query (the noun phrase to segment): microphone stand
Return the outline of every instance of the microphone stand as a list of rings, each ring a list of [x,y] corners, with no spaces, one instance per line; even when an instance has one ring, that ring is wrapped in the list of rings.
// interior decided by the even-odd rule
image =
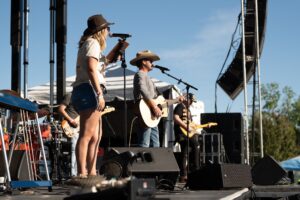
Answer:
[[[124,147],[127,147],[127,104],[126,99],[127,101],[126,94],[126,70],[127,66],[125,56],[125,49],[119,51],[121,58],[121,66],[123,69],[123,74],[124,84],[123,88],[124,104]],[[124,42],[126,41],[126,37],[122,37],[122,41]]]
[[[177,78],[170,74],[166,72],[168,70],[164,69],[160,69],[163,74],[165,74],[170,77],[178,81],[178,84],[182,83],[183,84],[184,84],[186,88],[187,98],[187,102],[191,102],[190,101],[188,93],[189,95],[189,89],[191,88],[195,90],[199,90],[197,88],[186,82],[181,79]],[[187,109],[187,150],[186,155],[188,164],[187,167],[187,175],[189,172],[189,147],[190,149],[189,145],[190,141],[189,143],[189,131],[190,133],[189,127],[190,124],[189,121],[190,112],[188,107]]]
[[[125,148],[127,145],[127,111],[126,92],[126,69],[127,67],[125,57],[125,50],[128,46],[129,45],[126,41],[127,38],[132,36],[128,34],[114,34],[119,36],[116,37],[120,37],[119,42],[112,50],[112,51],[106,56],[110,58],[110,61],[115,61],[115,63],[118,59],[118,56],[120,56],[121,64],[122,69],[123,67],[123,74],[124,84],[123,88],[124,102],[124,144]]]

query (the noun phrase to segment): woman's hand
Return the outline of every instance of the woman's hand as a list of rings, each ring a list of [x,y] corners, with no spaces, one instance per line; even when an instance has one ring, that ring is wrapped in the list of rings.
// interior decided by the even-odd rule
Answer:
[[[98,100],[98,105],[97,109],[98,111],[102,111],[105,107],[105,101],[103,95],[99,95],[97,96]]]

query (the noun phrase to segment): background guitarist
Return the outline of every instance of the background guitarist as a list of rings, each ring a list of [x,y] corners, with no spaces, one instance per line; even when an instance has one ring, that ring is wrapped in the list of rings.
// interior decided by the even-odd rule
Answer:
[[[193,161],[192,163],[189,163],[187,159],[187,154],[188,150],[187,143],[187,136],[185,136],[181,130],[181,128],[187,130],[187,120],[192,120],[192,118],[190,110],[189,111],[189,116],[187,116],[187,110],[193,102],[197,102],[195,96],[191,93],[190,92],[183,102],[177,105],[174,110],[174,126],[175,140],[181,145],[180,163],[178,163],[180,168],[180,182],[185,182],[187,179],[187,167],[189,164],[190,168],[188,169],[194,170],[199,168],[200,166],[200,144],[198,140],[198,135],[196,134],[189,138],[189,145],[191,149],[191,154],[190,154]],[[190,123],[189,131],[193,128]]]
[[[156,117],[161,117],[162,113],[159,107],[155,103],[153,99],[158,96],[157,88],[156,87],[148,75],[148,72],[152,70],[153,66],[152,62],[160,60],[159,56],[155,54],[148,50],[144,50],[146,51],[141,51],[137,53],[135,58],[130,61],[130,64],[138,67],[138,71],[134,77],[134,85],[133,94],[136,105],[142,97],[143,98]],[[159,136],[159,131],[157,126],[152,128],[146,127],[141,123],[143,120],[139,119],[138,137],[138,147],[160,147]]]
[[[61,115],[62,115],[64,119],[68,121],[69,125],[72,127],[77,128],[79,125],[77,120],[74,120],[79,116],[78,114],[74,108],[71,102],[71,93],[69,93],[64,96],[63,100],[60,104],[58,110]],[[73,134],[73,136],[71,139],[71,176],[76,176],[77,174],[77,165],[75,151],[76,144],[79,136],[79,129],[78,127],[78,132]]]

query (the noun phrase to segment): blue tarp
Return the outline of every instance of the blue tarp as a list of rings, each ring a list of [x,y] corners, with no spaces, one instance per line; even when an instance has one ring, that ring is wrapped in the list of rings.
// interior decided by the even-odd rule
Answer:
[[[300,171],[300,156],[299,156],[292,158],[281,162],[280,164],[282,168],[285,168],[283,169],[290,171],[288,170],[293,171]]]

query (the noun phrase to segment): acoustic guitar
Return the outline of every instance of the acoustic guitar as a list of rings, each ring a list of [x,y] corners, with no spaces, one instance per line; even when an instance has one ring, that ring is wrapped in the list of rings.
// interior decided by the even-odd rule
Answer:
[[[138,114],[141,116],[142,120],[146,126],[152,128],[157,126],[159,122],[162,117],[167,117],[168,115],[168,107],[173,104],[180,102],[179,98],[177,99],[166,99],[161,95],[158,96],[158,97],[154,99],[155,104],[161,109],[162,113],[163,114],[159,117],[156,117],[153,113],[151,109],[146,102],[142,99],[140,101],[138,105]]]
[[[182,127],[180,127],[180,129],[182,133],[183,134],[187,137],[188,136],[190,138],[194,136],[196,134],[201,134],[197,132],[197,129],[201,128],[205,128],[213,126],[215,126],[219,125],[215,122],[207,122],[209,123],[198,125],[200,124],[195,124],[194,122],[190,122],[189,125],[189,130],[190,128],[189,134],[187,134],[187,130],[186,130]]]
[[[67,120],[63,120],[61,123],[61,126],[64,133],[68,138],[72,138],[75,134],[79,132],[79,126],[75,127],[73,127],[69,124]],[[113,107],[107,107],[101,112],[101,116],[108,113],[115,111],[115,108]],[[75,120],[77,124],[79,124],[80,118],[79,116],[74,119]]]

